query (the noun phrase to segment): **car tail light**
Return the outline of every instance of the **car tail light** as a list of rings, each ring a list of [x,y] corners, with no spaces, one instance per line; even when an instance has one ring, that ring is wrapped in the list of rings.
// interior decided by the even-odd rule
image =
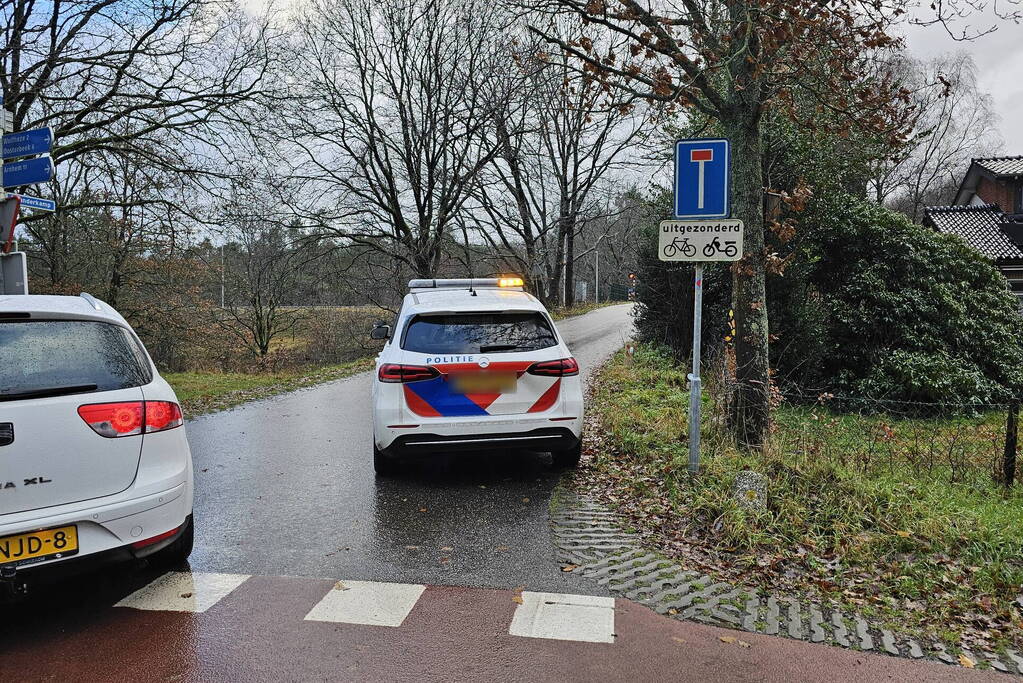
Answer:
[[[553,376],[557,377],[578,375],[579,367],[575,359],[571,357],[557,360],[534,363],[527,371],[529,374],[544,376]]]
[[[183,425],[183,418],[180,408],[176,403],[162,401],[128,402],[105,403],[81,405],[78,409],[78,413],[82,418],[97,434],[109,438],[121,437],[168,430]]]
[[[183,422],[183,416],[178,404],[164,401],[145,401],[145,419],[146,425],[145,429],[146,433],[168,430],[181,426]]]
[[[395,383],[406,383],[430,379],[439,376],[439,372],[435,368],[428,366],[401,364],[393,364],[389,363],[381,365],[378,374],[378,378],[380,382]]]

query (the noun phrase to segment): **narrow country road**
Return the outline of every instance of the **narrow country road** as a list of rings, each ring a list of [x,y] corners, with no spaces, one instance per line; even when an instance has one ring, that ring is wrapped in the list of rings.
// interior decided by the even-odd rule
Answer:
[[[377,480],[371,463],[369,387],[373,377],[369,373],[194,420],[187,426],[197,469],[196,548],[188,570],[165,573],[146,567],[118,566],[31,591],[22,602],[0,609],[0,680],[23,681],[410,681],[721,681],[927,681],[1000,680],[1003,676],[723,629],[660,616],[646,606],[607,594],[596,581],[559,570],[548,524],[548,506],[559,477],[541,457],[526,452],[498,457],[481,453],[422,463],[397,479]],[[558,324],[587,377],[631,332],[630,306],[605,308]]]
[[[193,570],[357,579],[504,588],[526,585],[531,589],[585,592],[600,590],[595,584],[558,571],[548,525],[549,500],[560,475],[539,455],[528,453],[500,455],[477,453],[427,460],[395,479],[377,479],[371,460],[371,372],[350,378],[199,418],[187,424],[196,470],[196,547],[191,563]],[[562,321],[558,326],[587,378],[632,333],[631,305],[618,305]]]

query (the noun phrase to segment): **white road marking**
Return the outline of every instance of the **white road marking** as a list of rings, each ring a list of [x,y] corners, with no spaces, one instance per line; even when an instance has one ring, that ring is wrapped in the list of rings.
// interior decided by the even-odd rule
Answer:
[[[157,611],[204,612],[229,594],[250,577],[248,575],[212,573],[169,572],[118,602],[115,606]]]
[[[340,581],[306,616],[304,620],[367,625],[397,627],[401,625],[425,590],[425,585],[355,581]]]
[[[514,636],[600,643],[614,643],[614,598],[550,593],[522,592],[522,603],[516,608],[508,633]]]

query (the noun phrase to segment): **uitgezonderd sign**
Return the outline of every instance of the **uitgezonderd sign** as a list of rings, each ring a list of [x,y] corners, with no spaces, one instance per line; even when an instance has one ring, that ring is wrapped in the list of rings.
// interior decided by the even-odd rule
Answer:
[[[715,261],[736,261],[741,258],[743,249],[743,221],[734,219],[697,221],[685,220],[668,220],[660,222],[658,252],[660,260],[667,261],[702,262]]]

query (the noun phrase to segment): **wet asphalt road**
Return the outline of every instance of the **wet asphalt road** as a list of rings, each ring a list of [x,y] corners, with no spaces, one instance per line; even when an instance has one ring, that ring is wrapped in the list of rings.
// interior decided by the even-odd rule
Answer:
[[[196,472],[196,546],[190,562],[192,570],[504,588],[515,587],[573,593],[601,593],[597,585],[558,570],[548,524],[550,498],[560,475],[551,469],[546,456],[526,452],[503,455],[467,454],[424,461],[397,479],[377,479],[371,462],[371,372],[200,418],[187,424]],[[623,343],[632,331],[631,305],[604,308],[558,324],[586,376]]]

